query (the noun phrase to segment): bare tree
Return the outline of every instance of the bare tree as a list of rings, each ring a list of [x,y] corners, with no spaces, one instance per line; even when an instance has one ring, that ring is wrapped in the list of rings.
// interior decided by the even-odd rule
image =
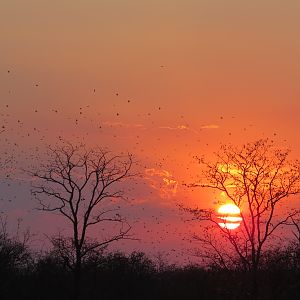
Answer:
[[[196,239],[201,242],[208,255],[213,258],[215,263],[227,268],[232,266],[236,261],[233,253],[244,268],[253,274],[252,298],[256,298],[257,288],[256,276],[264,248],[274,235],[275,231],[296,215],[298,211],[289,211],[285,214],[283,210],[278,209],[287,197],[298,194],[300,190],[300,165],[298,161],[292,161],[288,160],[289,151],[276,148],[273,143],[266,140],[259,140],[253,143],[249,143],[239,148],[231,145],[222,147],[216,155],[216,161],[212,163],[198,158],[200,164],[204,165],[205,169],[199,181],[190,186],[195,187],[202,187],[217,190],[226,197],[226,201],[232,203],[240,208],[240,214],[241,222],[239,227],[232,231],[229,226],[220,226],[220,217],[216,211],[211,209],[188,209],[198,220],[206,221],[211,224],[202,236],[196,235]],[[225,247],[221,242],[223,237],[229,246]]]
[[[123,156],[112,155],[111,153],[103,149],[97,148],[87,150],[84,145],[74,145],[65,141],[62,146],[58,146],[54,148],[49,147],[48,156],[48,161],[40,166],[37,170],[30,173],[34,178],[34,184],[32,192],[39,202],[39,209],[48,212],[57,212],[64,217],[71,226],[72,231],[72,235],[71,239],[54,239],[57,245],[69,246],[60,250],[65,251],[70,245],[75,255],[74,262],[69,261],[69,266],[74,273],[74,293],[73,297],[79,299],[82,264],[83,260],[90,252],[98,250],[111,243],[118,240],[130,238],[129,233],[131,227],[119,213],[120,207],[113,205],[112,200],[124,198],[124,192],[120,183],[134,175],[130,172],[133,162],[131,155]],[[118,232],[110,234],[100,241],[88,242],[88,231],[93,226],[102,224],[105,222],[111,222],[120,224]]]

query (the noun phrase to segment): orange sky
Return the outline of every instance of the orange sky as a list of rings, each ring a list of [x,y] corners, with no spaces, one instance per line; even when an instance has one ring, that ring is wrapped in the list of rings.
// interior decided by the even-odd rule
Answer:
[[[1,152],[12,151],[18,155],[18,166],[27,164],[25,159],[35,146],[54,142],[58,135],[70,139],[83,139],[89,144],[96,144],[120,151],[130,151],[139,159],[147,175],[145,179],[149,194],[140,186],[132,196],[139,203],[167,215],[161,219],[176,223],[184,235],[185,228],[177,214],[175,204],[179,201],[207,206],[214,205],[214,197],[202,191],[185,190],[181,183],[193,181],[199,168],[193,161],[194,154],[210,156],[220,143],[230,142],[239,144],[261,138],[268,137],[293,149],[293,156],[299,157],[300,151],[298,115],[300,111],[300,76],[299,1],[293,0],[228,1],[218,0],[142,0],[61,0],[57,1],[35,0],[2,0],[0,14],[0,114],[5,131],[1,136]],[[3,200],[1,209],[14,215],[20,213],[28,224],[37,224],[40,219],[35,212],[23,213],[33,207],[33,203],[16,196],[17,200],[10,202]],[[168,235],[171,244],[178,245],[174,236]],[[12,191],[7,191],[7,195],[13,195]],[[168,185],[166,179],[174,183]]]

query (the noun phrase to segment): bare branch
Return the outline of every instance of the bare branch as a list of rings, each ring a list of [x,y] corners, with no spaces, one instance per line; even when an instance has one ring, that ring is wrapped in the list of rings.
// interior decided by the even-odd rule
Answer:
[[[88,149],[83,144],[77,145],[64,141],[61,146],[53,147],[48,147],[48,161],[43,164],[36,170],[28,172],[35,180],[32,189],[32,193],[38,201],[39,206],[39,210],[50,212],[57,212],[63,216],[71,224],[73,233],[71,240],[69,241],[59,236],[52,240],[54,246],[58,247],[61,251],[60,255],[65,261],[68,266],[74,269],[80,268],[81,261],[90,251],[104,247],[115,241],[123,239],[130,239],[129,232],[131,228],[124,218],[119,213],[119,207],[112,208],[111,200],[118,199],[123,199],[124,192],[120,183],[135,175],[131,173],[133,162],[132,155],[123,156],[114,155],[106,150],[100,148]],[[96,241],[91,244],[87,243],[88,228],[93,227],[105,222],[112,222],[120,225],[120,231],[101,241]],[[70,259],[72,254],[74,258],[72,263]],[[74,253],[70,254],[71,249]]]
[[[202,158],[197,160],[205,168],[202,174],[200,181],[189,185],[191,187],[201,187],[213,189],[222,192],[226,195],[227,202],[232,203],[239,207],[241,211],[240,216],[242,220],[240,226],[234,230],[230,230],[226,227],[220,227],[218,218],[213,210],[203,209],[187,209],[191,214],[195,216],[195,219],[213,224],[213,228],[221,234],[229,243],[234,251],[239,257],[241,261],[251,269],[258,269],[260,258],[267,241],[274,237],[275,231],[282,226],[289,224],[298,215],[299,211],[292,211],[284,215],[276,215],[277,209],[289,196],[297,195],[300,191],[300,165],[299,161],[288,161],[289,150],[283,150],[275,148],[273,144],[267,140],[259,140],[253,143],[249,143],[239,148],[231,145],[223,145],[218,153],[216,153],[216,161],[212,163],[206,161]],[[213,252],[219,257],[221,253],[212,242],[207,234],[201,241],[209,245]],[[299,229],[296,225],[297,232],[299,233]],[[227,264],[223,262],[224,267]]]

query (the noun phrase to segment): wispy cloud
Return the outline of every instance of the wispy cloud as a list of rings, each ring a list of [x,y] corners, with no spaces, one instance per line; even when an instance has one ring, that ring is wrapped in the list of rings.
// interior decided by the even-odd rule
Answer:
[[[165,170],[161,170],[153,168],[150,168],[145,170],[145,177],[149,183],[151,187],[159,192],[160,197],[164,199],[168,199],[176,195],[177,191],[178,182],[177,182],[169,171]]]
[[[205,125],[201,126],[201,129],[218,129],[219,127],[219,125],[211,124],[207,124],[209,125]]]
[[[131,123],[115,122],[106,121],[102,123],[105,126],[110,127],[127,128],[136,128],[145,129],[145,126],[142,124],[134,124],[136,123],[129,124]]]
[[[188,131],[192,132],[196,134],[198,134],[198,131],[194,130],[196,129],[193,129],[186,125],[179,125],[175,127],[167,126],[163,126],[159,127],[160,129],[175,130]]]

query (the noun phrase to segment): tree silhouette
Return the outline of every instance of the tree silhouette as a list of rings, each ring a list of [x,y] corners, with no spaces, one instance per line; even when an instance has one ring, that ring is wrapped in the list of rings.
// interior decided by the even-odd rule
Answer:
[[[133,162],[131,155],[123,156],[113,155],[109,152],[100,148],[86,149],[85,145],[74,145],[66,141],[62,145],[54,148],[49,147],[48,154],[48,161],[44,163],[33,172],[30,172],[35,180],[32,192],[39,202],[39,209],[49,212],[57,212],[64,217],[71,226],[72,232],[72,238],[54,238],[55,247],[60,249],[63,256],[66,260],[67,265],[71,268],[74,273],[74,281],[73,298],[79,299],[82,264],[83,259],[91,252],[102,248],[115,241],[128,238],[131,227],[119,213],[120,207],[112,204],[112,200],[125,197],[120,182],[134,175],[130,173]],[[88,232],[90,228],[105,222],[120,223],[119,231],[115,233],[107,233],[107,237],[100,241],[96,240],[88,241]]]
[[[0,296],[1,298],[11,294],[11,290],[14,288],[16,279],[24,272],[32,266],[33,261],[29,247],[29,243],[31,236],[29,231],[24,232],[21,237],[18,232],[16,236],[12,236],[8,233],[7,226],[7,222],[5,217],[0,216]]]
[[[286,214],[278,209],[288,196],[295,195],[300,192],[300,165],[298,161],[288,161],[289,150],[280,150],[267,140],[259,140],[253,143],[249,143],[239,148],[231,145],[222,147],[216,155],[216,161],[212,163],[198,157],[199,162],[206,167],[198,183],[191,184],[192,187],[201,187],[213,189],[222,193],[227,198],[227,202],[233,203],[240,208],[241,225],[236,229],[231,231],[228,226],[220,226],[220,217],[213,209],[188,209],[199,220],[207,220],[210,224],[202,236],[196,235],[195,238],[202,243],[207,255],[213,258],[214,262],[226,268],[237,262],[232,254],[237,256],[239,262],[245,270],[250,271],[252,275],[252,298],[256,299],[257,289],[256,275],[264,248],[276,230],[288,222],[290,218],[296,215],[298,211],[290,211]],[[230,244],[230,250],[221,244],[222,237]]]

